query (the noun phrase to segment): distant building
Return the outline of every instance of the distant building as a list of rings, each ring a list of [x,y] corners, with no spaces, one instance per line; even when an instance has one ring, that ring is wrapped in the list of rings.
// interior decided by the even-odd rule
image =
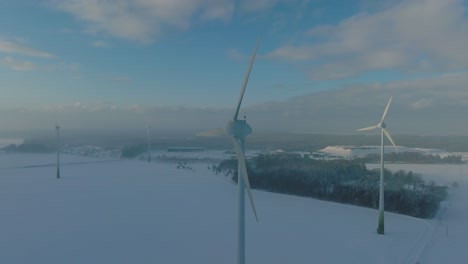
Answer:
[[[168,147],[167,151],[170,152],[204,152],[205,150],[205,148],[199,147]]]

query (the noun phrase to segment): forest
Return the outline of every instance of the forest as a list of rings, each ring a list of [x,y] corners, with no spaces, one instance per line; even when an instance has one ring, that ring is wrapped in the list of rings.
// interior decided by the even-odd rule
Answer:
[[[426,154],[415,152],[392,152],[388,153],[385,153],[385,163],[399,163],[422,164],[459,164],[463,163],[461,155],[453,155],[441,156],[437,154]],[[361,158],[357,158],[354,160],[358,162],[369,163],[380,163],[380,154],[370,154],[365,157]]]
[[[259,155],[247,161],[247,166],[251,188],[279,193],[308,197],[330,201],[374,208],[378,208],[380,170],[367,170],[365,163],[347,160],[337,160],[331,161],[313,160],[296,155],[284,154],[286,155]],[[421,218],[431,218],[436,214],[440,203],[447,197],[447,186],[436,186],[433,182],[427,183],[417,174],[400,170],[395,172],[385,170],[385,210]],[[211,167],[214,172],[228,176],[237,183],[237,159],[229,159]]]

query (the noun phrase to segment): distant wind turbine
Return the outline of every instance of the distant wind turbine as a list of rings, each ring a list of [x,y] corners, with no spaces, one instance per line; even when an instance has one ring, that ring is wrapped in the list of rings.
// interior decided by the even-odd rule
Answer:
[[[380,182],[379,205],[379,213],[377,233],[380,234],[384,234],[384,134],[395,147],[395,143],[386,129],[386,125],[384,122],[387,113],[392,100],[392,97],[391,97],[384,111],[381,121],[377,125],[359,129],[356,131],[366,131],[375,129],[380,128],[381,130],[381,159]]]
[[[56,135],[57,153],[57,173],[56,178],[59,179],[60,179],[60,126],[56,125]]]
[[[151,128],[150,125],[147,125],[147,138],[148,152],[147,150],[148,158],[148,162],[151,162],[151,152],[150,137]]]
[[[237,106],[232,120],[229,120],[225,126],[224,131],[221,129],[217,129],[209,131],[198,133],[197,136],[219,136],[225,133],[231,137],[238,160],[238,245],[237,264],[245,264],[245,189],[246,189],[253,212],[258,223],[258,219],[252,195],[246,167],[245,156],[245,137],[252,133],[252,128],[247,124],[245,119],[240,121],[238,118],[239,112],[250,74],[252,66],[254,62],[257,49],[261,38],[259,38],[250,61],[242,86]]]

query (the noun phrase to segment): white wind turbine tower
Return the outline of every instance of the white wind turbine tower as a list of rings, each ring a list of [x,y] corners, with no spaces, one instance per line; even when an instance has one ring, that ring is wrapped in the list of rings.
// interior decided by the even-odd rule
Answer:
[[[253,63],[255,59],[256,53],[261,38],[259,38],[250,61],[242,86],[237,106],[232,120],[229,120],[225,126],[224,132],[231,137],[238,160],[238,233],[237,264],[245,264],[245,189],[247,192],[251,206],[257,222],[258,222],[258,219],[252,196],[246,167],[245,156],[245,137],[252,133],[252,128],[247,124],[245,119],[240,121],[238,118],[239,112],[250,74]],[[223,134],[222,128],[203,132],[196,134],[199,136],[219,136]]]
[[[239,120],[238,115],[249,77],[260,39],[257,42],[254,52],[252,56],[244,79],[235,113],[233,119],[228,122],[225,127],[225,131],[227,135],[231,136],[238,159],[238,235],[238,264],[245,264],[245,197],[244,190],[246,189],[255,217],[258,223],[258,219],[252,196],[246,166],[244,152],[245,154],[245,137],[252,133],[252,129],[246,122],[246,120]]]
[[[356,131],[366,131],[375,129],[380,128],[381,130],[381,159],[380,182],[379,205],[379,213],[377,233],[380,234],[384,234],[384,133],[394,147],[395,144],[387,130],[384,121],[390,105],[393,97],[391,97],[384,111],[381,121],[377,125],[359,129]]]
[[[147,125],[147,142],[148,148],[147,152],[148,158],[148,162],[151,162],[151,152],[150,135],[151,129],[150,125]]]
[[[56,135],[57,153],[57,173],[56,178],[59,179],[60,179],[60,125],[59,127],[56,123]]]

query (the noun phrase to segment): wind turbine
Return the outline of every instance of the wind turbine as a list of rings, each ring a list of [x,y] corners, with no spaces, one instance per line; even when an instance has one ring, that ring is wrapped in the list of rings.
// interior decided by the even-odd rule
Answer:
[[[56,135],[57,153],[57,173],[56,178],[59,179],[60,179],[60,125],[59,127],[56,123]]]
[[[380,234],[384,234],[384,134],[395,147],[395,143],[386,129],[386,125],[384,122],[387,113],[392,100],[392,97],[391,97],[384,111],[381,121],[377,125],[363,128],[356,130],[359,131],[366,131],[375,129],[380,128],[381,130],[381,159],[380,182],[379,205],[379,213],[377,233]]]
[[[232,120],[230,120],[225,124],[224,133],[231,137],[238,161],[238,233],[237,264],[245,264],[245,189],[247,192],[251,206],[257,222],[258,222],[258,219],[252,195],[246,167],[245,156],[245,137],[252,133],[252,128],[247,124],[245,119],[241,120],[238,119],[239,112],[250,74],[253,63],[255,59],[256,53],[260,41],[260,37],[258,40],[246,72],[241,89],[239,98],[235,112]],[[199,136],[220,136],[223,132],[221,128],[209,131],[203,132],[196,134]]]
[[[147,125],[147,142],[148,148],[147,152],[148,156],[148,162],[151,162],[151,152],[150,137],[151,128],[150,125]]]
[[[253,64],[260,39],[259,38],[250,61],[242,86],[236,110],[232,120],[228,121],[225,127],[225,131],[227,135],[231,136],[232,140],[238,160],[238,236],[238,264],[245,264],[245,196],[244,191],[247,190],[247,192],[251,206],[257,222],[258,222],[258,218],[252,196],[245,161],[245,137],[252,133],[252,129],[246,122],[246,120],[239,120],[238,116],[242,101]]]

